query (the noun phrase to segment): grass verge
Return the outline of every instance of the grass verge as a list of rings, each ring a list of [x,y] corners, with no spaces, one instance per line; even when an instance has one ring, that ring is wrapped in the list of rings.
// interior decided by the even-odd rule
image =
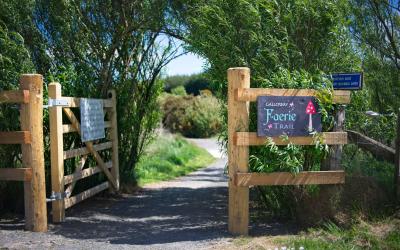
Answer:
[[[302,247],[305,249],[336,249],[340,250],[355,249],[400,249],[400,221],[397,219],[388,219],[370,223],[360,220],[355,223],[349,229],[343,229],[332,223],[327,223],[323,227],[316,229],[310,229],[309,231],[298,236],[292,236],[285,239],[280,239],[276,242],[287,246],[290,248],[298,249]]]
[[[306,232],[302,232],[296,235],[263,236],[255,237],[248,236],[244,237],[238,237],[229,242],[219,245],[217,249],[226,250],[240,250],[244,249],[253,250],[272,250],[274,249],[297,250],[301,249],[306,250],[351,250],[365,249],[394,250],[400,249],[400,219],[392,217],[371,222],[360,219],[356,220],[353,225],[345,229],[339,227],[334,224],[328,223],[321,227],[308,229]]]
[[[140,186],[153,182],[169,180],[179,176],[185,175],[200,168],[204,167],[212,163],[214,159],[207,151],[191,143],[179,136],[167,135],[163,135],[158,138],[149,146],[145,155],[139,162],[135,172],[138,183]]]

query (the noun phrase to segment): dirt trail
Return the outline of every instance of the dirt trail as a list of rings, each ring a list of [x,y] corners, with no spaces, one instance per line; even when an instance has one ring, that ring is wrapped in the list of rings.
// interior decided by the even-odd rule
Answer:
[[[22,230],[23,226],[22,222],[12,221],[8,222],[4,220],[0,222],[0,248],[23,249],[29,248],[40,249],[181,249],[225,248],[231,245],[232,238],[227,231],[227,178],[224,172],[227,159],[224,154],[220,153],[216,141],[212,139],[189,140],[206,149],[218,158],[214,163],[205,168],[174,180],[155,184],[146,185],[139,194],[131,195],[125,195],[121,198],[112,198],[96,197],[67,210],[66,217],[66,222],[58,225],[50,224],[48,233],[38,233],[26,232]],[[261,233],[272,235],[280,234],[290,228],[275,223],[263,224],[259,223],[251,228],[251,234],[257,234]]]

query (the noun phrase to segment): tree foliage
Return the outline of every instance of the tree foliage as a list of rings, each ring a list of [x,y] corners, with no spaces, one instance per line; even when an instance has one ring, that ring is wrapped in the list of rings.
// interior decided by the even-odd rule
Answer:
[[[245,66],[251,68],[251,88],[313,88],[328,92],[332,90],[330,82],[326,75],[333,72],[352,71],[360,68],[360,61],[354,49],[347,25],[346,16],[343,10],[347,8],[347,1],[322,1],[292,0],[274,1],[260,0],[220,1],[216,0],[206,1],[187,1],[179,1],[176,8],[181,8],[182,12],[176,17],[184,23],[186,28],[180,35],[185,35],[190,50],[208,59],[209,67],[206,73],[211,80],[219,98],[225,103],[227,98],[227,85],[226,72],[228,68],[233,67]],[[326,154],[326,147],[305,147],[292,145],[288,148],[278,147],[250,147],[251,160],[250,165],[251,171],[288,171],[281,168],[282,164],[294,171],[319,169],[322,159]],[[295,208],[293,203],[301,188],[259,189],[264,193],[263,197],[267,200],[269,208],[280,214],[292,213]],[[329,98],[322,98],[321,106],[324,114],[324,131],[332,129],[332,104]],[[256,131],[256,119],[255,105],[250,106],[250,131]],[[226,126],[225,133],[222,137],[226,144]],[[227,118],[225,110],[225,127]]]
[[[354,54],[345,24],[345,18],[341,11],[345,6],[346,1],[296,1],[292,0],[280,1],[253,0],[229,1],[215,1],[191,1],[188,5],[181,4],[186,16],[180,20],[186,23],[187,39],[190,49],[208,59],[210,65],[208,72],[214,82],[214,86],[224,97],[226,92],[226,69],[235,66],[246,66],[252,69],[253,88],[264,81],[281,68],[292,70],[304,70],[313,73],[347,70],[358,67],[358,61]]]
[[[210,81],[203,75],[205,74],[194,74],[190,75],[179,75],[169,76],[164,79],[164,90],[170,93],[172,89],[177,87],[180,86],[184,86],[186,91],[188,94],[199,95],[201,90],[209,89],[211,88],[210,83]]]
[[[365,81],[366,93],[363,94],[364,98],[360,99],[357,107],[353,105],[355,110],[351,110],[352,114],[350,117],[351,128],[360,130],[366,134],[389,145],[393,142],[395,135],[395,129],[396,115],[400,106],[400,36],[400,6],[398,1],[372,0],[351,0],[349,16],[351,31],[358,48],[360,56],[363,61],[363,70],[365,73]],[[356,113],[367,109],[368,110],[374,110],[382,114],[389,115],[377,118],[368,118]]]
[[[156,99],[161,89],[161,83],[158,78],[162,68],[178,54],[173,40],[161,35],[165,24],[164,12],[167,4],[156,4],[156,1],[51,1],[38,1],[37,9],[38,25],[46,42],[52,63],[51,74],[56,81],[58,74],[67,68],[76,73],[72,83],[66,86],[66,94],[72,94],[81,96],[106,97],[107,91],[112,88],[116,89],[118,98],[118,122],[120,134],[120,160],[122,176],[126,176],[131,172],[143,151],[144,147],[152,137],[152,133],[158,123],[159,115]]]

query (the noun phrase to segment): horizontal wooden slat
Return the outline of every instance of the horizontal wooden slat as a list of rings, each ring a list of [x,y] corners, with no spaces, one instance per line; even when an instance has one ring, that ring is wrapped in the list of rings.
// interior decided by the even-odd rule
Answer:
[[[377,159],[379,159],[387,161],[393,163],[395,162],[395,156],[396,150],[386,145],[366,136],[360,133],[355,131],[347,130],[349,143],[353,143],[357,145],[358,147],[371,153]]]
[[[64,201],[65,207],[66,209],[82,201],[95,195],[108,188],[109,188],[109,183],[107,182],[105,182],[101,184],[78,194],[78,195],[68,198],[67,197]]]
[[[237,186],[260,186],[283,185],[301,185],[324,184],[343,184],[345,181],[345,171],[304,171],[306,172],[301,172],[296,175],[288,172],[262,173],[236,173],[234,177],[234,181]]]
[[[255,102],[258,96],[316,96],[318,91],[311,89],[290,89],[256,88],[240,88],[235,90],[235,97],[236,101],[246,101]],[[333,95],[333,103],[340,103],[345,104],[350,103],[350,91],[340,90],[334,90]]]
[[[15,131],[11,132],[0,132],[0,144],[30,144],[31,142],[31,137],[30,132],[26,131]]]
[[[13,90],[11,91],[0,91],[0,103],[29,103],[29,93],[31,93],[27,90]]]
[[[69,105],[65,107],[75,108],[80,106],[80,99],[82,98],[70,97],[62,97],[59,99],[68,101]],[[104,108],[111,108],[112,106],[112,101],[107,99],[101,99],[103,100],[103,104]]]
[[[90,167],[79,172],[72,174],[64,176],[64,184],[66,185],[79,180],[90,176],[96,174],[100,172],[102,172],[102,170],[96,166],[97,167]],[[106,163],[107,168],[111,168],[112,166],[112,162],[110,161]]]
[[[64,151],[64,160],[67,159],[88,154],[89,154],[89,150],[85,147],[81,147],[83,148],[80,148]],[[108,149],[112,147],[112,142],[106,142],[104,143],[96,144],[92,147],[96,150],[94,151],[99,151]]]
[[[267,141],[267,137],[258,137],[256,132],[236,132],[234,136],[234,144],[238,146],[250,146],[265,145]],[[347,132],[322,132],[322,138],[323,144],[332,145],[338,145],[347,144]],[[290,142],[296,145],[314,145],[315,143],[314,139],[311,135],[307,137],[305,136],[303,137],[289,137],[289,140],[287,141],[279,137],[271,137],[276,144],[277,145],[286,145],[290,143]]]
[[[63,127],[63,131],[64,135],[66,133],[77,132],[77,131],[72,124],[64,124]],[[111,128],[111,122],[109,121],[105,121],[105,128]]]
[[[7,181],[30,181],[32,178],[32,169],[30,168],[0,168],[0,180]]]

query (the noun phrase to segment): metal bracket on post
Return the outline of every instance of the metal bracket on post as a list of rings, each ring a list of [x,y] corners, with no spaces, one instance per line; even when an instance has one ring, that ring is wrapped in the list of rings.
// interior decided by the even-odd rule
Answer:
[[[69,193],[70,192],[66,192],[62,193],[52,191],[51,196],[45,200],[48,202],[50,202],[59,200],[63,200],[64,198],[68,197]]]
[[[42,107],[46,108],[58,106],[68,107],[70,104],[68,100],[62,99],[53,99],[49,98],[48,101],[48,105],[45,105]]]

